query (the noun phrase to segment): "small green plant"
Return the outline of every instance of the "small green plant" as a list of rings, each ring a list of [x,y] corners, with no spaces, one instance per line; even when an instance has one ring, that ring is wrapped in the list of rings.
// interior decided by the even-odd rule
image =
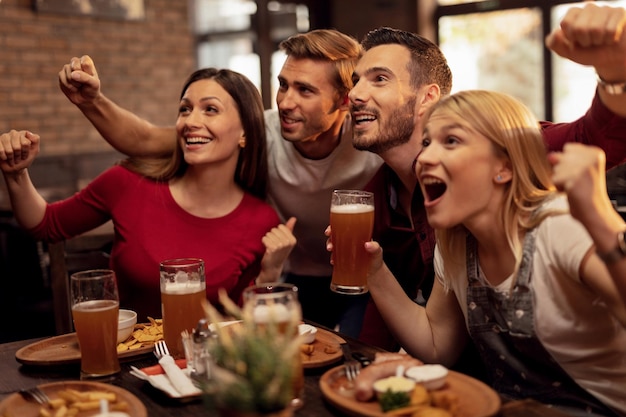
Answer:
[[[270,322],[261,326],[257,325],[248,312],[242,310],[227,297],[225,293],[220,293],[220,300],[230,318],[241,319],[241,323],[225,327],[215,326],[216,336],[210,344],[211,366],[209,380],[202,385],[206,401],[210,407],[216,409],[263,413],[272,412],[286,408],[293,397],[294,357],[299,352],[300,338],[296,335],[298,322],[288,326],[285,332],[281,332],[276,323]],[[211,323],[227,321],[210,303],[205,303],[205,310]]]

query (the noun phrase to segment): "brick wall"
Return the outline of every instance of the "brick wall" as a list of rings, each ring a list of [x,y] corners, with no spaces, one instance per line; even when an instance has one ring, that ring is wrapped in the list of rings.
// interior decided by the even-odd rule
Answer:
[[[111,152],[110,148],[74,105],[70,103],[59,89],[57,75],[61,68],[73,56],[90,55],[94,60],[101,79],[103,92],[116,102],[157,124],[172,124],[175,120],[180,89],[184,80],[195,68],[194,42],[188,23],[188,2],[181,0],[145,0],[145,21],[127,21],[37,12],[33,6],[34,0],[0,0],[0,133],[13,129],[29,129],[42,135],[42,155],[61,155],[100,152]]]

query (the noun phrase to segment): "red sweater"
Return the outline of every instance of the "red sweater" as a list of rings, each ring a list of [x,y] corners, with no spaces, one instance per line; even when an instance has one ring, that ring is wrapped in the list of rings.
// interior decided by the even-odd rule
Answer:
[[[110,267],[116,271],[120,295],[120,306],[136,310],[140,321],[146,320],[146,316],[161,317],[159,277],[159,264],[162,260],[181,257],[196,257],[205,260],[207,298],[211,301],[217,300],[217,288],[225,288],[233,300],[238,301],[242,291],[260,272],[260,262],[265,250],[261,240],[264,234],[279,223],[279,218],[271,206],[246,192],[240,204],[232,212],[221,218],[207,219],[194,216],[183,209],[174,201],[167,183],[154,181],[116,165],[102,173],[83,190],[65,200],[49,204],[42,222],[31,231],[35,238],[47,241],[55,241],[67,239],[90,230],[112,219],[116,231],[111,254]]]

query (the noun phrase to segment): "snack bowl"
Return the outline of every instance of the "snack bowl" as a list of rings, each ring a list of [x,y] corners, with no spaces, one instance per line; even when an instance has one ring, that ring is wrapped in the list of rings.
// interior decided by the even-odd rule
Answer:
[[[305,324],[300,324],[298,327],[299,333],[301,337],[303,345],[304,344],[310,344],[314,342],[316,337],[317,329],[316,327],[311,325]]]
[[[118,325],[117,342],[118,344],[124,341],[133,333],[134,327],[137,322],[137,313],[131,310],[124,309],[120,309],[118,317]]]
[[[402,376],[391,376],[385,378],[379,379],[375,381],[372,387],[373,388],[377,398],[380,399],[381,396],[388,391],[397,392],[403,392],[409,394],[415,389],[416,383],[415,381],[409,378]]]
[[[435,390],[441,388],[445,383],[446,378],[448,374],[448,369],[442,365],[436,364],[424,364],[426,365],[414,366],[409,368],[405,371],[405,375],[416,382],[424,385],[425,388],[429,390]]]

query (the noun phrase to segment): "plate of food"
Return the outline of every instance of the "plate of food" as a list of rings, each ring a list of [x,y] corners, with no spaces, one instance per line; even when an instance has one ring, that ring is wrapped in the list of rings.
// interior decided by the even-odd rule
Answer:
[[[75,364],[80,363],[80,350],[78,344],[76,333],[70,333],[62,335],[47,338],[23,347],[17,351],[15,356],[17,361],[25,365],[38,366],[53,366]],[[162,325],[161,320],[156,320],[152,319],[149,323],[136,324],[134,330],[128,338],[118,345],[118,356],[120,360],[131,359],[137,356],[147,354],[153,351],[154,343],[163,338]]]
[[[332,332],[318,327],[303,323],[299,325],[299,331],[302,336],[304,341],[309,343],[303,343],[300,348],[300,355],[302,364],[304,369],[323,367],[334,363],[338,361],[342,358],[342,352],[339,344],[346,343],[344,339]],[[242,322],[240,321],[228,321],[219,323],[220,327],[235,326]],[[215,331],[215,327],[211,323],[210,328]]]
[[[306,343],[301,345],[300,354],[303,367],[304,369],[323,367],[334,363],[338,361],[342,358],[342,352],[339,344],[346,343],[344,339],[334,333],[321,328],[308,325],[300,325],[313,327],[314,338],[311,343]]]
[[[412,405],[416,395],[419,399],[416,406],[406,406],[404,414],[401,410],[385,412],[374,390],[374,383],[378,379],[371,379],[368,389],[372,392],[363,396],[363,381],[349,382],[346,377],[344,366],[337,366],[325,372],[320,379],[319,385],[323,396],[329,403],[350,416],[359,417],[383,417],[409,415],[422,417],[435,416],[476,417],[492,417],[500,410],[501,401],[497,393],[481,381],[460,373],[449,370],[445,378],[445,383],[435,390],[429,390],[420,384],[416,384],[416,390],[410,394]],[[377,366],[376,361],[371,366]]]
[[[25,400],[19,393],[15,393],[0,402],[0,415],[4,417],[37,417],[48,414],[54,416],[62,406],[66,406],[67,416],[85,417],[94,416],[100,412],[100,399],[106,399],[109,403],[109,410],[126,413],[130,417],[147,417],[147,410],[141,401],[129,391],[113,385],[98,382],[84,381],[65,381],[38,385],[40,389],[47,394],[51,401],[51,405],[43,405]]]

